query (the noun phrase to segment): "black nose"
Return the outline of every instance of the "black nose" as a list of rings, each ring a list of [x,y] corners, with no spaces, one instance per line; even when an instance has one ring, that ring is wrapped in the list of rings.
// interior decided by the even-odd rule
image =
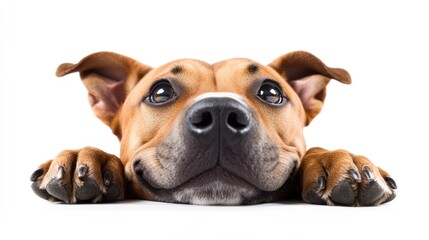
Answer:
[[[209,143],[220,137],[221,141],[227,144],[233,144],[238,142],[251,131],[253,124],[251,112],[245,104],[231,97],[207,97],[195,102],[189,109],[187,113],[187,129],[205,143]]]

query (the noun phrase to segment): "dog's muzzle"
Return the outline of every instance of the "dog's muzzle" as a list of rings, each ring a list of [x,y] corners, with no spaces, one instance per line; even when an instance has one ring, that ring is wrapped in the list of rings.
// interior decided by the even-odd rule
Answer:
[[[135,156],[134,169],[138,181],[144,186],[151,190],[153,195],[157,195],[159,200],[197,203],[202,202],[213,204],[236,204],[246,202],[258,195],[270,200],[279,194],[273,192],[279,190],[284,184],[295,167],[296,161],[295,155],[283,152],[272,142],[260,121],[256,112],[239,95],[231,93],[207,93],[199,96],[190,103],[180,116],[166,138],[155,148],[150,148],[143,150]]]

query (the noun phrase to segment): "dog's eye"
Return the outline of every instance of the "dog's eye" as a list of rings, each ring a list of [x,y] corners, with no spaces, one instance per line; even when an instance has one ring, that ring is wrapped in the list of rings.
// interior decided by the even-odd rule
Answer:
[[[148,99],[150,103],[157,104],[161,104],[169,102],[172,99],[176,97],[176,94],[173,88],[170,83],[166,81],[162,81],[152,87]]]
[[[271,81],[265,81],[260,88],[257,93],[257,97],[263,101],[269,104],[274,105],[280,105],[286,102],[287,98],[284,95],[279,86],[275,83]]]

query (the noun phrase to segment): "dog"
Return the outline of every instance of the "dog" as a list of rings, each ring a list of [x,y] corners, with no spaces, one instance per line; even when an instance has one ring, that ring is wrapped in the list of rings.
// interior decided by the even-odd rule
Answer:
[[[342,150],[329,151],[322,148],[312,148],[307,151],[303,130],[321,110],[326,96],[326,85],[333,79],[345,84],[351,84],[351,77],[345,69],[327,67],[321,60],[308,52],[296,51],[281,56],[266,66],[249,59],[239,58],[226,60],[213,64],[191,59],[182,59],[168,63],[158,68],[152,68],[126,56],[111,52],[100,52],[89,55],[76,64],[64,63],[57,68],[56,75],[60,77],[77,71],[88,91],[89,103],[95,115],[110,128],[120,141],[120,158],[93,147],[62,151],[55,158],[44,163],[31,175],[32,189],[40,198],[67,203],[110,202],[133,198],[174,203],[183,203],[207,205],[240,205],[272,202],[299,196],[304,202],[316,204],[354,206],[374,206],[394,200],[397,186],[392,177],[365,157]]]

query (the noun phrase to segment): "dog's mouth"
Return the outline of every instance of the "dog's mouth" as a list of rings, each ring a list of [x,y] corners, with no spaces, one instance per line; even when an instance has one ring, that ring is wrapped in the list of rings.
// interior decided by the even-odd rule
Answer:
[[[285,182],[288,180],[294,181],[291,176],[295,171],[296,165],[296,161],[292,161],[289,166],[283,174],[285,180],[278,189],[271,191],[265,191],[256,186],[238,175],[226,169],[219,165],[213,167],[188,179],[179,185],[169,188],[163,188],[156,184],[152,184],[145,176],[143,169],[141,168],[140,161],[135,161],[134,172],[139,184],[142,186],[145,191],[149,191],[151,196],[155,196],[156,200],[160,201],[178,203],[185,203],[203,205],[239,205],[254,204],[262,202],[271,202],[277,200],[286,192],[290,190]]]
[[[190,179],[179,186],[172,189],[158,189],[153,187],[143,176],[140,171],[136,173],[139,183],[146,187],[153,194],[163,199],[157,199],[159,200],[169,202],[185,203],[203,205],[233,205],[246,204],[249,199],[253,199],[260,191],[254,186],[238,176],[232,173],[231,173],[219,166],[217,166]]]

